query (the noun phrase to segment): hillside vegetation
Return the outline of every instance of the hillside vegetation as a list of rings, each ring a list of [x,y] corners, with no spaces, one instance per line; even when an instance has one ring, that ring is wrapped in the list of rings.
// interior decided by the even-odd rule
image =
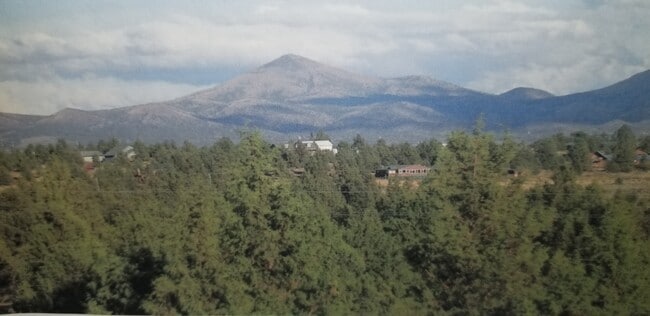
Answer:
[[[83,169],[77,149],[63,142],[0,153],[0,179],[5,187],[0,193],[0,312],[118,313],[123,314],[378,314],[405,315],[434,314],[483,314],[650,315],[650,199],[643,195],[605,193],[609,184],[594,178],[595,184],[576,184],[595,175],[576,178],[585,166],[576,152],[581,139],[597,147],[600,137],[583,135],[555,136],[530,146],[517,143],[507,137],[497,140],[477,127],[473,133],[453,132],[445,146],[434,139],[416,145],[379,142],[371,145],[358,135],[351,143],[338,143],[338,152],[307,152],[302,147],[282,149],[265,142],[257,132],[244,132],[238,144],[224,138],[207,147],[197,147],[189,143],[132,144],[137,154],[132,161],[123,156]],[[371,171],[380,165],[417,163],[434,166],[431,172],[414,187],[390,180],[384,189],[376,185]],[[525,177],[549,172],[551,181],[525,187]],[[520,177],[503,182],[507,169],[527,170]],[[98,150],[108,149],[116,142],[102,142],[91,147]],[[609,141],[617,139],[606,136],[602,145],[617,148]],[[569,151],[558,154],[562,146],[571,143]],[[631,185],[632,178],[623,178],[621,186]],[[304,174],[291,173],[292,168],[304,168]],[[20,177],[10,176],[9,171],[22,173]]]

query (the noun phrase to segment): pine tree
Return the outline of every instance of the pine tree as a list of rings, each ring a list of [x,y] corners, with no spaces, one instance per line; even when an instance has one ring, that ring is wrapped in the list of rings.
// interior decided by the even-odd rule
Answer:
[[[590,152],[588,144],[584,137],[575,137],[573,145],[568,148],[568,155],[573,168],[576,172],[580,173],[588,170],[591,166],[590,159]]]
[[[608,164],[608,168],[613,171],[620,171],[627,172],[632,171],[634,159],[634,151],[636,147],[636,138],[631,128],[627,125],[622,125],[616,132],[614,136],[613,157],[614,155],[613,163]]]

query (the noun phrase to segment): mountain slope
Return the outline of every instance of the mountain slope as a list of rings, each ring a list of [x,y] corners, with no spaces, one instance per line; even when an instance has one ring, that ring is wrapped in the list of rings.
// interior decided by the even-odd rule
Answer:
[[[452,84],[421,76],[411,76],[399,78],[386,79],[355,74],[296,55],[285,55],[254,70],[236,77],[216,87],[177,99],[168,104],[193,113],[202,118],[223,124],[251,126],[280,133],[309,131],[315,128],[338,128],[342,126],[341,119],[346,118],[346,122],[350,122],[350,117],[358,117],[357,121],[350,124],[369,126],[371,122],[361,122],[382,113],[370,113],[384,108],[385,114],[395,118],[394,122],[407,122],[409,117],[431,118],[431,123],[439,125],[441,117],[437,115],[419,116],[414,109],[407,107],[399,111],[389,111],[388,107],[400,107],[400,104],[419,104],[418,97],[447,98],[480,94]]]
[[[324,65],[303,57],[295,55],[285,55],[252,71],[238,76],[218,86],[176,100],[177,104],[183,108],[211,115],[217,114],[219,109],[241,105],[289,102],[311,98],[319,98],[353,96],[364,96],[380,89],[382,83],[380,79],[355,74],[336,68]],[[214,109],[205,110],[206,106]]]
[[[532,88],[517,88],[499,95],[486,94],[425,76],[408,76],[388,79],[356,74],[295,55],[286,55],[212,88],[169,101],[98,111],[66,109],[49,116],[31,116],[8,114],[0,114],[0,139],[3,143],[22,144],[35,141],[50,141],[60,137],[74,141],[85,142],[115,137],[127,140],[138,139],[151,142],[169,140],[209,143],[222,136],[235,137],[239,128],[258,129],[269,138],[280,141],[322,129],[335,138],[345,139],[359,133],[370,139],[381,138],[398,141],[416,141],[434,136],[442,137],[452,129],[470,127],[479,115],[483,114],[490,128],[497,130],[509,129],[527,135],[532,130],[541,135],[578,127],[584,129],[609,128],[624,121],[642,129],[650,130],[650,71],[640,73],[620,82],[598,90],[562,96],[554,96],[547,92]]]
[[[602,124],[614,120],[620,120],[630,122],[638,122],[650,119],[650,71],[644,71],[629,78],[604,88],[586,92],[532,101],[522,108],[522,120],[529,123],[554,122],[590,124]]]
[[[0,113],[0,131],[8,131],[23,128],[31,125],[35,122],[44,117],[43,116],[33,115],[27,115],[8,113]]]

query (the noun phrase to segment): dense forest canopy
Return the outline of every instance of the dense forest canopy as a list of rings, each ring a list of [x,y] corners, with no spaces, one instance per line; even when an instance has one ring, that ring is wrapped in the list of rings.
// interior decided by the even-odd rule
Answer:
[[[272,146],[256,132],[243,133],[239,144],[224,138],[205,148],[188,143],[132,144],[136,155],[130,159],[123,155],[84,167],[78,148],[62,141],[50,146],[39,145],[0,153],[0,311],[141,314],[422,314],[622,314],[645,315],[650,313],[650,196],[628,192],[606,192],[599,185],[577,185],[575,177],[591,167],[590,153],[600,150],[612,154],[611,171],[645,172],[647,161],[632,162],[634,149],[650,150],[650,138],[638,138],[626,126],[613,135],[559,134],[530,145],[518,143],[507,136],[498,139],[477,127],[473,132],[451,132],[445,145],[434,139],[417,144],[368,143],[360,136],[338,144],[338,153]],[[425,178],[391,178],[382,186],[372,174],[376,167],[396,164],[421,164],[433,167]],[[553,171],[552,180],[526,187],[523,180],[543,170]],[[119,143],[113,139],[84,148],[105,152]],[[519,177],[508,177],[507,170],[521,170]]]

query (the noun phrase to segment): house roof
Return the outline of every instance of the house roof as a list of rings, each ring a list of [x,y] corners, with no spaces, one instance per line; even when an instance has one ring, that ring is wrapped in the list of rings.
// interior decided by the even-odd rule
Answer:
[[[610,154],[605,154],[605,153],[601,151],[598,151],[594,152],[595,155],[603,158],[606,160],[610,160],[612,159],[612,155]]]
[[[324,146],[331,146],[333,145],[331,141],[327,140],[317,140],[313,142],[319,147]]]
[[[423,165],[417,164],[413,164],[415,165],[403,165],[398,169],[411,170],[416,170],[429,169],[429,167]]]
[[[395,165],[383,166],[378,169],[380,170],[414,170],[431,169],[430,167],[418,164],[414,164],[412,165]]]
[[[333,144],[331,141],[327,140],[302,140],[298,142],[308,148],[313,149],[315,148],[320,149],[329,147],[333,148]]]
[[[105,156],[112,157],[116,156],[120,153],[127,153],[135,151],[133,150],[135,149],[131,146],[117,146],[113,148],[106,152]]]
[[[300,140],[301,143],[306,144],[310,143],[323,144],[331,144],[333,143],[329,140]]]

